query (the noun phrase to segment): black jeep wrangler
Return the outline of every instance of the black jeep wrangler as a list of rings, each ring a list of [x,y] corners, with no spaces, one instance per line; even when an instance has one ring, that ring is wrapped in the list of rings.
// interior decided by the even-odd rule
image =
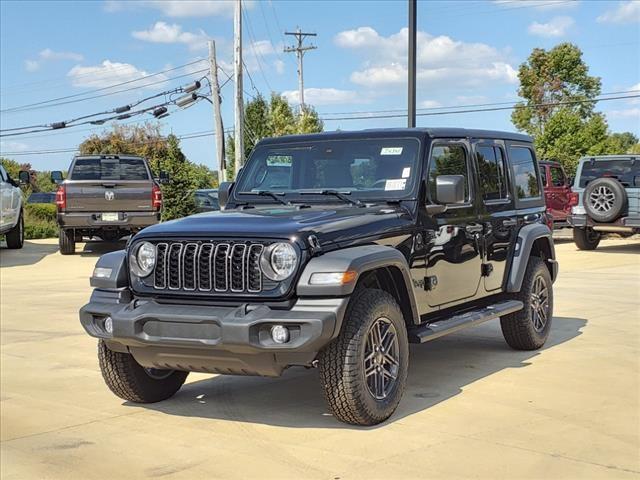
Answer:
[[[339,420],[358,425],[372,425],[386,420],[398,406],[405,386],[409,361],[408,342],[420,343],[499,317],[505,339],[513,349],[540,349],[549,335],[553,306],[552,284],[557,274],[554,246],[546,218],[539,170],[530,137],[513,133],[436,128],[336,132],[260,140],[236,182],[220,186],[219,199],[224,211],[204,213],[146,228],[131,239],[126,249],[100,257],[90,280],[95,289],[89,303],[80,310],[80,319],[88,334],[99,339],[98,357],[105,382],[116,395],[133,402],[155,402],[169,398],[179,390],[190,371],[224,374],[279,376],[289,366],[318,367],[328,406]]]

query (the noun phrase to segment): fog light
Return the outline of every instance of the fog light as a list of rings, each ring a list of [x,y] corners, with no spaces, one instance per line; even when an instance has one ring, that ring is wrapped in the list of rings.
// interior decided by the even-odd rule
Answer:
[[[281,325],[274,325],[271,329],[271,335],[274,342],[278,344],[282,344],[288,342],[289,338],[289,332],[287,328]]]
[[[109,334],[112,334],[113,332],[113,322],[111,317],[106,317],[104,321],[104,327],[105,331]]]

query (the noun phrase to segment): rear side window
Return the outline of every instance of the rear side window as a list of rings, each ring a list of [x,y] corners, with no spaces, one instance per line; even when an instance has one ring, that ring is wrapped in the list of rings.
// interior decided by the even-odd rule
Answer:
[[[633,162],[629,159],[616,159],[614,160],[588,161],[584,163],[581,171],[579,185],[581,187],[585,187],[589,182],[598,178],[607,177],[614,178],[627,187],[631,187],[635,185],[635,178],[640,176],[640,159]]]
[[[540,189],[537,175],[538,171],[536,167],[532,150],[526,147],[509,147],[509,154],[511,161],[514,175],[515,193],[518,199],[522,200],[525,199],[536,198],[540,196]]]
[[[108,158],[92,158],[90,159],[77,159],[72,170],[71,175],[71,180],[149,180],[149,175],[144,160],[139,158],[118,159]]]
[[[429,168],[429,174],[428,179],[430,196],[431,200],[436,198],[436,177],[440,175],[462,175],[465,179],[464,183],[465,187],[465,201],[470,202],[469,176],[466,149],[463,145],[455,144],[449,145],[435,145],[432,150]]]
[[[547,187],[547,181],[546,170],[544,166],[542,167],[540,167],[540,176],[542,181],[543,187]]]
[[[484,200],[496,200],[508,198],[508,192],[506,179],[505,162],[501,147],[496,146],[487,145],[476,148],[476,156],[478,167],[480,182],[480,187]]]

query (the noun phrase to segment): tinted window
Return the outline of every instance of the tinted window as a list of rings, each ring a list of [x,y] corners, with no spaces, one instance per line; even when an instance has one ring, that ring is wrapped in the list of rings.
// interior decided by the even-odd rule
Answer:
[[[0,181],[6,181],[6,177],[4,169],[1,165],[0,167]]]
[[[583,165],[579,183],[579,187],[585,187],[591,181],[603,177],[610,177],[615,178],[625,186],[634,186],[634,178],[640,176],[640,159],[633,162],[629,159],[619,159],[617,160],[587,161]]]
[[[538,182],[537,171],[532,151],[528,148],[524,147],[510,147],[509,152],[514,175],[515,193],[519,199],[535,198],[540,196],[540,190]]]
[[[480,186],[484,200],[492,200],[508,198],[508,192],[506,178],[505,163],[502,149],[496,146],[481,146],[476,149],[476,155],[480,179]]]
[[[541,167],[540,170],[540,176],[542,181],[543,187],[547,187],[547,180],[546,171],[545,167]]]
[[[551,179],[553,186],[559,187],[564,186],[566,182],[566,178],[563,170],[559,167],[551,167],[550,169]]]
[[[145,164],[144,160],[138,158],[124,159],[109,159],[111,158],[99,159],[96,158],[92,159],[77,159],[74,165],[71,175],[71,180],[148,180],[149,176]]]
[[[436,199],[436,177],[440,175],[462,175],[465,179],[464,183],[465,187],[465,200],[467,203],[470,199],[469,180],[466,150],[463,145],[451,144],[453,145],[437,145],[433,147],[429,167],[429,175],[428,179],[430,195],[431,199]]]
[[[45,193],[39,192],[41,193],[33,193],[29,196],[28,201],[28,203],[53,203],[55,198],[55,194],[53,193]]]

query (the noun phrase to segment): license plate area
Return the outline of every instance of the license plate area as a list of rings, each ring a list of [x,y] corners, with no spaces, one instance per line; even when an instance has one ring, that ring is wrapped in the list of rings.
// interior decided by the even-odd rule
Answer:
[[[104,222],[115,222],[119,221],[119,213],[115,212],[106,212],[101,214],[101,220]]]

